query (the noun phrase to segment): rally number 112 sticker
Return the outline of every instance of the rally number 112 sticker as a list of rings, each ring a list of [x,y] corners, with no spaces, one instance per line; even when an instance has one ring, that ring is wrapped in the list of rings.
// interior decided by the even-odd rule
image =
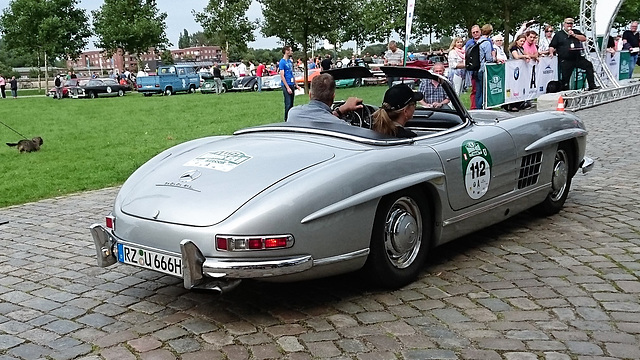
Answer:
[[[473,140],[467,140],[462,145],[462,168],[466,192],[473,199],[480,199],[488,190],[490,184],[492,160],[489,151],[481,142]]]

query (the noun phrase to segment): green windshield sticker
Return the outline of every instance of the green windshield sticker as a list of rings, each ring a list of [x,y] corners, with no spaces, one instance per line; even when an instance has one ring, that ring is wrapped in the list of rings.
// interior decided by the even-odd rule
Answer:
[[[461,148],[462,154],[462,168],[466,192],[473,199],[480,199],[488,190],[490,184],[492,160],[488,149],[481,142],[473,140],[468,140],[463,143]]]

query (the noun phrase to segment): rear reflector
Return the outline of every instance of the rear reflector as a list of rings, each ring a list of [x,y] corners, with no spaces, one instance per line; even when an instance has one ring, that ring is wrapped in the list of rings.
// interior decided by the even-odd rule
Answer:
[[[216,249],[219,251],[245,251],[258,250],[281,249],[293,247],[294,239],[292,235],[266,236],[253,236],[249,237],[229,236],[218,235],[216,238]]]
[[[105,224],[108,229],[114,230],[115,224],[115,217],[111,215],[107,215],[105,221],[106,219]]]

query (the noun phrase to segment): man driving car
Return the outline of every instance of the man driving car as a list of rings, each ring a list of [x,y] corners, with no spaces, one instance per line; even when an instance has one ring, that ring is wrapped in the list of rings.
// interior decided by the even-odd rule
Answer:
[[[299,121],[308,121],[341,123],[348,124],[340,119],[345,113],[363,108],[362,99],[354,97],[350,97],[341,105],[334,110],[330,110],[335,98],[335,81],[330,74],[322,74],[315,77],[311,82],[311,88],[309,94],[310,100],[308,104],[295,106],[289,112],[289,117],[288,121],[292,122]]]

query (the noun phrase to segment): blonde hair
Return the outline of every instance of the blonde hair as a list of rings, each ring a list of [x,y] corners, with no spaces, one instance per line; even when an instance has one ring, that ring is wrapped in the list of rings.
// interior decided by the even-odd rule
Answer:
[[[462,38],[460,37],[454,37],[450,45],[449,50],[453,50],[456,46],[456,44],[458,41],[462,41],[464,46],[464,42]]]
[[[381,107],[372,114],[373,123],[372,129],[377,132],[388,135],[395,136],[397,132],[396,127],[395,120],[399,118],[404,108],[396,110],[390,110],[391,106],[387,103],[383,103]]]
[[[486,24],[482,26],[481,30],[481,34],[484,35],[489,35],[492,33],[493,29],[493,28],[491,24]]]

